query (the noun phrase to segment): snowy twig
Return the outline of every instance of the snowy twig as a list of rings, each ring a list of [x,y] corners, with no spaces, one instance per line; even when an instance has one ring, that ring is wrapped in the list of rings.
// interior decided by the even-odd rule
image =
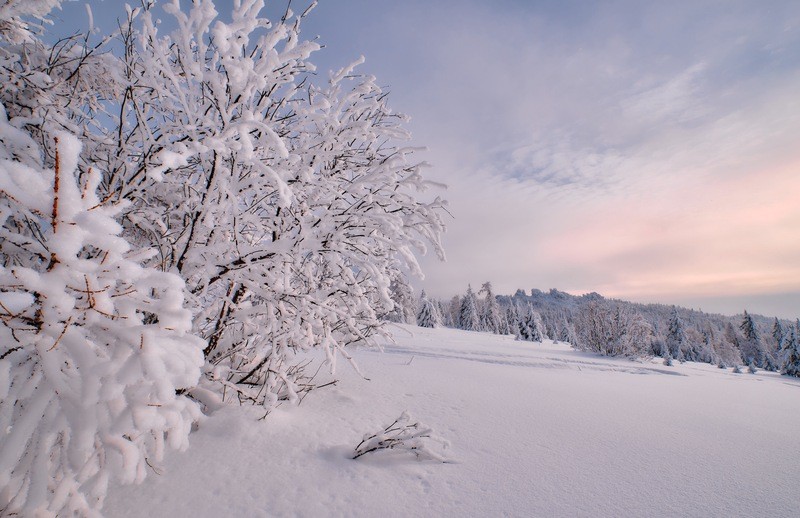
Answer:
[[[357,459],[364,455],[381,450],[404,450],[414,453],[419,460],[436,460],[444,463],[449,462],[443,455],[431,448],[436,445],[436,449],[445,450],[450,446],[448,442],[434,435],[432,429],[413,420],[407,411],[404,411],[396,420],[379,432],[372,434],[366,434],[362,440],[355,448],[353,459]]]
[[[48,352],[51,351],[56,348],[59,343],[69,328],[72,322],[74,316],[70,316],[67,320],[63,329],[57,338],[54,343],[48,350]]]

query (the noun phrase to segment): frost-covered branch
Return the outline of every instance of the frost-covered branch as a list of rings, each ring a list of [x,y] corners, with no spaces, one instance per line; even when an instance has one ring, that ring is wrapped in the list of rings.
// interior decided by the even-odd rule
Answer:
[[[176,276],[141,266],[148,254],[134,250],[118,235],[122,228],[113,220],[122,207],[102,204],[96,194],[100,174],[94,173],[80,186],[76,174],[80,145],[75,136],[61,134],[56,145],[57,164],[53,170],[37,170],[7,158],[0,160],[0,230],[5,236],[19,231],[14,219],[22,213],[36,223],[52,260],[45,262],[36,254],[4,253],[0,271],[0,305],[3,309],[0,334],[0,512],[30,515],[42,512],[92,514],[102,505],[108,481],[135,482],[145,477],[148,465],[161,460],[166,447],[185,448],[192,423],[201,417],[199,406],[176,391],[196,385],[202,364],[201,341],[191,334],[191,315],[183,306],[183,281]],[[22,144],[21,135],[5,120],[0,120],[1,141]]]
[[[420,460],[433,460],[443,462],[449,462],[442,452],[450,446],[448,442],[434,435],[432,429],[419,423],[413,419],[408,412],[404,411],[395,421],[378,432],[370,434],[365,434],[361,442],[354,449],[353,459],[357,459],[367,454],[376,452],[393,450],[398,451],[406,451],[412,453]]]
[[[413,150],[395,144],[408,136],[402,125],[406,118],[389,110],[386,96],[371,77],[354,75],[354,65],[332,75],[326,88],[309,83],[310,57],[320,45],[300,39],[301,18],[288,11],[281,21],[268,21],[259,15],[264,3],[252,0],[235,7],[230,23],[221,20],[208,0],[181,11],[176,1],[165,6],[176,18],[178,29],[168,36],[160,33],[149,9],[140,13],[141,32],[125,65],[137,94],[128,101],[135,126],[128,134],[128,179],[118,175],[119,196],[132,202],[124,220],[130,235],[159,250],[158,266],[179,273],[189,285],[189,300],[196,312],[194,330],[206,340],[207,381],[228,393],[272,407],[282,400],[296,400],[297,375],[290,360],[294,351],[322,347],[332,367],[348,343],[369,341],[373,335],[385,333],[379,318],[391,308],[389,281],[406,271],[420,273],[415,254],[426,252],[426,244],[441,256],[441,199],[423,203],[417,197],[427,186],[420,173],[424,164],[413,161]],[[139,173],[141,159],[148,161],[146,177]]]

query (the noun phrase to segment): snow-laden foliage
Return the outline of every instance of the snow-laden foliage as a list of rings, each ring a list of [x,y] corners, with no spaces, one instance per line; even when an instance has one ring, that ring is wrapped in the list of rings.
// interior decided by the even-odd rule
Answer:
[[[89,45],[88,36],[77,34],[62,39],[53,44],[47,44],[23,20],[40,19],[50,8],[61,2],[46,0],[13,0],[0,7],[0,85],[0,98],[11,125],[31,135],[38,146],[36,150],[18,150],[14,158],[32,167],[38,167],[42,161],[48,167],[53,167],[55,150],[54,141],[59,132],[66,131],[80,138],[84,147],[78,167],[81,175],[86,175],[90,165],[97,169],[97,149],[104,149],[103,155],[108,155],[116,139],[104,125],[108,103],[122,95],[122,63],[115,57],[103,50],[110,37],[105,38],[95,45]]]
[[[576,323],[577,343],[573,345],[582,350],[593,351],[605,356],[623,356],[636,357],[646,355],[650,350],[650,344],[652,333],[651,327],[643,320],[641,316],[628,310],[620,305],[610,307],[595,303],[591,303],[582,310]]]
[[[670,317],[666,338],[664,345],[664,358],[668,357],[680,360],[684,360],[683,348],[684,350],[686,339],[684,325],[678,313],[676,308],[673,307],[672,315]]]
[[[497,302],[490,282],[486,282],[482,286],[478,294],[485,293],[485,297],[482,305],[481,318],[481,325],[484,330],[497,334],[506,334],[501,332],[501,330],[507,330],[507,322],[503,322],[503,315]]]
[[[93,173],[79,186],[76,175],[80,143],[66,132],[57,138],[54,169],[33,169],[16,158],[24,154],[35,159],[36,143],[0,114],[0,334],[0,514],[91,514],[101,505],[109,479],[125,482],[141,481],[150,467],[160,461],[166,447],[186,448],[192,423],[201,416],[197,405],[177,392],[196,385],[202,364],[201,341],[191,334],[191,314],[183,308],[183,282],[179,277],[141,266],[148,254],[133,250],[118,234],[122,229],[114,219],[122,206],[100,200],[96,194],[100,173]]]
[[[151,263],[164,270],[177,272],[187,282],[188,300],[195,314],[194,329],[207,343],[205,385],[228,399],[253,401],[271,408],[283,399],[297,401],[302,370],[292,361],[293,351],[323,347],[333,368],[338,354],[348,357],[344,346],[385,333],[380,317],[392,309],[389,285],[406,271],[420,274],[414,253],[424,253],[428,244],[441,256],[440,234],[443,228],[437,212],[443,201],[419,202],[416,196],[426,185],[420,173],[424,165],[413,160],[413,150],[396,145],[407,137],[404,116],[392,112],[374,77],[355,74],[355,64],[330,75],[327,86],[311,86],[308,73],[314,69],[308,58],[320,45],[300,39],[300,26],[305,14],[286,13],[281,20],[269,21],[261,16],[263,1],[247,0],[235,4],[228,22],[219,17],[211,0],[201,0],[185,7],[175,0],[163,6],[175,19],[177,29],[167,36],[161,33],[150,9],[129,17],[126,60],[127,91],[120,110],[119,149],[107,158],[111,174],[104,185],[110,196],[132,201],[123,223],[134,242],[160,251]]]
[[[519,340],[525,341],[542,342],[546,337],[544,325],[540,314],[529,305],[525,307],[517,309],[518,319],[518,330],[516,334]]]
[[[365,434],[360,443],[355,447],[353,459],[357,459],[367,454],[384,451],[409,452],[414,454],[419,460],[433,460],[441,462],[449,462],[443,453],[449,446],[448,442],[436,436],[431,428],[422,424],[411,417],[411,415],[405,410],[394,422],[377,432]]]
[[[34,40],[31,33],[30,19],[41,20],[53,9],[61,5],[62,0],[4,0],[0,6],[0,37],[17,43],[26,42],[30,42]]]
[[[758,367],[766,367],[766,353],[763,346],[760,335],[752,317],[747,311],[744,311],[743,317],[739,327],[742,333],[742,338],[739,344],[744,363],[748,365],[751,361]]]
[[[482,331],[478,307],[480,306],[477,298],[469,285],[467,291],[460,303],[460,307],[458,315],[459,328],[462,329],[472,331]]]
[[[777,317],[774,320],[772,331],[772,336],[777,350],[782,350],[784,345],[784,341],[786,337],[784,329],[781,323]]]
[[[797,321],[795,325],[790,327],[788,332],[788,336],[785,337],[782,352],[783,356],[782,373],[791,376],[800,377],[800,321]]]
[[[392,308],[384,318],[392,322],[410,324],[416,324],[417,304],[412,287],[408,283],[402,276],[398,276],[391,280],[389,288],[390,296],[393,304]]]
[[[423,290],[420,296],[419,305],[418,303],[419,310],[416,316],[416,324],[421,327],[432,328],[440,327],[442,325],[440,313],[437,305],[435,301],[431,300]]]
[[[509,333],[519,336],[518,335],[520,327],[520,317],[518,308],[516,304],[512,303],[506,306],[505,313],[505,319],[508,323]]]

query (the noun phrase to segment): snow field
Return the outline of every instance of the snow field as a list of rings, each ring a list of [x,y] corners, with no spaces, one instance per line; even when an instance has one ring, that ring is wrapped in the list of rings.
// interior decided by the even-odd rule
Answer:
[[[577,352],[565,344],[517,342],[508,337],[463,331],[398,326],[394,328],[397,345],[386,345],[384,351],[361,349],[353,353],[368,382],[343,364],[336,374],[339,383],[314,392],[298,407],[282,407],[263,421],[254,407],[227,407],[208,418],[192,436],[189,452],[168,454],[161,476],[149,476],[142,485],[112,488],[103,511],[108,516],[738,516],[796,516],[800,498],[796,485],[800,472],[800,382],[769,373],[734,374],[711,365],[688,363],[665,368],[658,359],[640,362],[603,358]],[[375,452],[354,461],[349,458],[363,435],[390,424],[405,409],[452,445],[445,453],[454,463],[419,461],[408,452]]]

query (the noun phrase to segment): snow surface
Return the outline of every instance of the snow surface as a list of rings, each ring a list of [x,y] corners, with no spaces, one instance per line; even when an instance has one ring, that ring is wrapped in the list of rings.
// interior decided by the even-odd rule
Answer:
[[[208,418],[192,436],[189,452],[169,454],[159,476],[149,476],[142,485],[112,488],[103,511],[107,516],[239,517],[296,516],[798,516],[800,498],[800,381],[765,372],[737,374],[710,365],[690,363],[664,367],[659,359],[638,362],[604,358],[574,351],[566,344],[518,342],[509,337],[454,330],[396,326],[396,345],[387,345],[383,351],[360,349],[353,353],[367,381],[343,364],[336,376],[340,383],[313,391],[299,407],[282,407],[262,421],[253,407],[228,407]],[[420,461],[408,452],[376,452],[352,461],[353,449],[365,435],[389,424],[405,410],[452,444],[446,455],[455,462]]]

